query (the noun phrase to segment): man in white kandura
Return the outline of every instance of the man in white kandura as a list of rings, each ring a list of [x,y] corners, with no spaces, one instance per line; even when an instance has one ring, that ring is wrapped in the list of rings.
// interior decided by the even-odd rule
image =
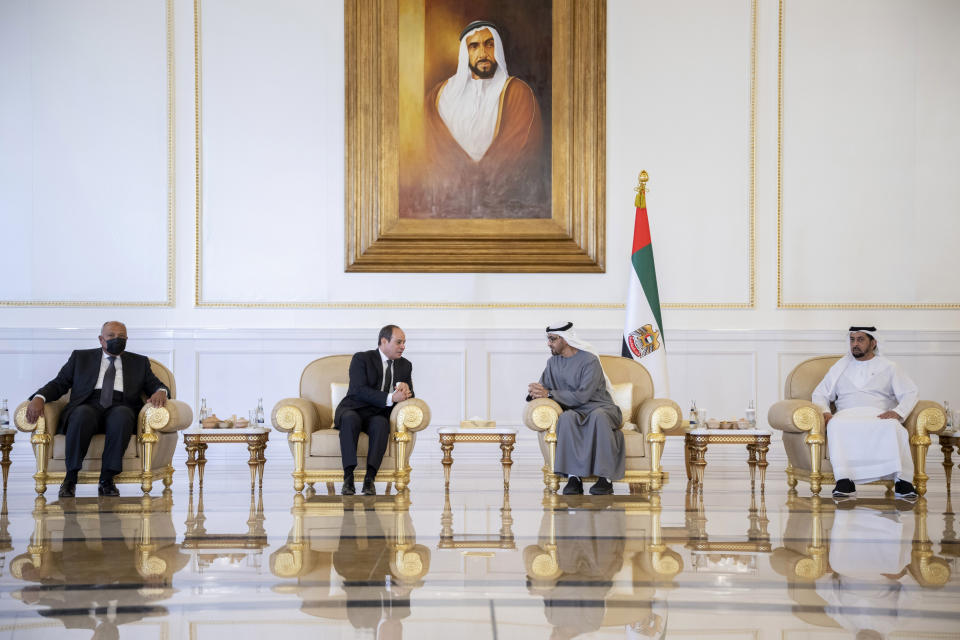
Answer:
[[[557,448],[554,472],[570,477],[562,492],[565,495],[583,494],[582,476],[596,476],[599,480],[588,490],[595,495],[608,495],[613,493],[612,481],[623,477],[625,470],[625,452],[623,435],[619,428],[622,417],[621,411],[612,399],[611,388],[594,347],[576,337],[571,321],[546,328],[548,345],[552,355],[539,381],[528,385],[528,400],[547,397],[556,401],[564,410],[557,423]]]
[[[895,493],[901,497],[917,497],[913,484],[903,478],[913,476],[914,467],[909,447],[907,430],[901,424],[917,404],[918,388],[893,362],[877,354],[876,327],[851,327],[849,331],[850,353],[845,355],[831,368],[812,394],[812,401],[822,408],[827,430],[828,452],[837,482],[833,492],[834,497],[852,496],[856,491],[855,483],[879,480],[895,480]],[[835,402],[837,412],[834,416],[830,410],[830,402]]]

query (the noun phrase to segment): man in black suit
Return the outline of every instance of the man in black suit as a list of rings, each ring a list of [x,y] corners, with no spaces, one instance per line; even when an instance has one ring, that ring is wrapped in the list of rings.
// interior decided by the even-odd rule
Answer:
[[[66,434],[65,466],[66,474],[59,492],[59,497],[74,497],[78,475],[93,435],[104,432],[105,438],[98,489],[99,496],[118,496],[119,492],[113,480],[114,476],[122,470],[122,456],[136,427],[137,417],[143,405],[141,394],[147,395],[149,403],[155,407],[165,406],[170,392],[153,373],[147,356],[126,352],[127,329],[123,323],[110,321],[102,326],[99,340],[102,348],[74,351],[57,376],[34,394],[27,408],[26,417],[28,423],[35,423],[42,413],[45,401],[55,401],[69,391],[72,395],[60,418],[56,433]]]
[[[353,474],[357,464],[357,446],[360,433],[365,432],[368,436],[367,466],[362,488],[363,495],[376,495],[375,478],[386,450],[390,431],[389,418],[393,405],[413,397],[412,364],[402,356],[405,346],[405,333],[396,325],[387,325],[380,330],[377,349],[354,354],[349,369],[349,386],[348,393],[336,408],[333,427],[340,430],[340,444],[344,473],[343,495],[354,495],[356,491]]]

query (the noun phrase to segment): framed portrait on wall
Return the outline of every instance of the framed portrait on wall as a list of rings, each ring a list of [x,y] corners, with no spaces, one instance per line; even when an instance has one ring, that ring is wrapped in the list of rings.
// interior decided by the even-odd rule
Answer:
[[[604,271],[605,187],[605,0],[345,0],[346,62],[346,271],[405,272],[600,272]]]

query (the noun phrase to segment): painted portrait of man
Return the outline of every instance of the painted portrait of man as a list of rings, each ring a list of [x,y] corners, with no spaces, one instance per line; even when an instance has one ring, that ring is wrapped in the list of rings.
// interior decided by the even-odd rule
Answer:
[[[551,214],[550,163],[550,101],[551,39],[550,2],[517,3],[490,0],[468,3],[445,0],[404,0],[401,4],[400,52],[418,49],[418,27],[422,26],[422,58],[411,56],[411,64],[400,63],[400,111],[399,214],[401,218],[468,219],[549,218]]]

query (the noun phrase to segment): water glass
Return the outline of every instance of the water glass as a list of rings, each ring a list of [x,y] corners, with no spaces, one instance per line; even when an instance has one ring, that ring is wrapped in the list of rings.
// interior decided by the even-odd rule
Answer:
[[[248,412],[248,416],[249,422],[248,427],[258,427],[257,418],[257,410],[253,409]]]

